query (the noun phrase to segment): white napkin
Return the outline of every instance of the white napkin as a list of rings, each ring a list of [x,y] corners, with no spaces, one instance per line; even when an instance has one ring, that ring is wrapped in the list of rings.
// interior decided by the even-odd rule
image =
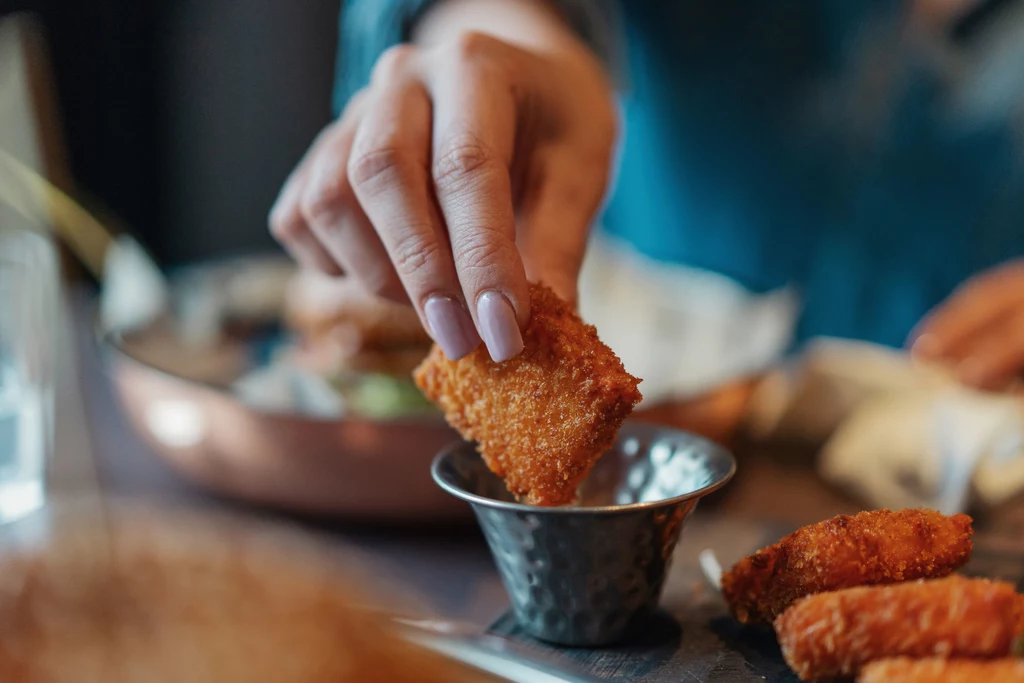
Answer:
[[[928,507],[949,514],[964,511],[971,502],[993,506],[1024,490],[1024,401],[1016,396],[982,393],[963,387],[942,370],[912,362],[906,353],[867,344],[834,340],[819,340],[794,364],[770,375],[751,403],[751,426],[757,436],[825,442],[817,462],[824,479],[851,491],[875,507]]]
[[[585,321],[596,326],[602,339],[622,360],[626,370],[642,379],[643,405],[653,405],[663,401],[692,398],[734,380],[760,373],[775,363],[788,347],[800,306],[795,291],[782,289],[764,294],[751,293],[732,280],[716,273],[652,260],[621,243],[600,234],[591,240],[580,278],[580,313]]]
[[[129,235],[120,235],[112,242],[104,258],[103,288],[100,299],[100,320],[104,331],[137,329],[151,323],[166,311],[170,296],[167,281],[162,273],[142,246]]]

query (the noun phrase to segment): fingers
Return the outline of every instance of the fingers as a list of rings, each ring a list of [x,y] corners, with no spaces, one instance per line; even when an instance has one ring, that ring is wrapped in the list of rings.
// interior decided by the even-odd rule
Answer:
[[[606,137],[609,148],[615,131],[596,124],[608,116],[602,101],[606,88],[598,71],[568,53],[543,57],[477,34],[467,34],[453,44],[426,51],[404,44],[390,50],[377,62],[368,93],[354,101],[344,115],[317,140],[282,192],[271,216],[272,231],[298,260],[332,275],[347,271],[374,293],[412,303],[425,327],[450,358],[457,359],[477,347],[482,337],[496,362],[515,356],[524,347],[521,330],[530,317],[527,269],[516,242],[525,235],[531,276],[546,282],[565,298],[575,300],[576,281],[588,229],[603,194],[609,155],[580,143]],[[517,236],[515,206],[525,196],[524,185],[536,188],[519,223],[530,227]],[[541,180],[528,178],[533,168],[540,169]]]
[[[1018,312],[1005,319],[1002,324],[990,326],[970,342],[963,352],[963,358],[958,365],[958,376],[965,384],[981,389],[993,391],[1001,391],[1016,383],[1024,373],[1024,312]]]
[[[1021,298],[1021,289],[1024,285],[1024,269],[1018,264],[1011,264],[971,279],[962,286],[945,302],[937,309],[928,315],[914,331],[912,349],[915,354],[932,359],[944,357],[960,357],[973,337],[988,325],[998,320],[1008,308],[1012,308]]]
[[[986,390],[1001,391],[1017,382],[1024,373],[1024,270],[1018,262],[995,269],[970,280],[919,325],[913,336],[912,354],[931,360],[940,360],[954,365],[959,379],[967,385]]]
[[[347,273],[353,276],[367,289],[375,294],[392,300],[408,303],[406,293],[382,243],[369,219],[358,201],[349,179],[348,164],[355,136],[362,119],[362,107],[347,112],[341,122],[329,132],[321,143],[307,173],[304,190],[299,202],[301,215],[313,234],[329,255]]]
[[[454,264],[465,301],[471,305],[476,324],[492,359],[499,362],[518,354],[524,346],[520,329],[529,320],[529,296],[524,267],[517,248],[510,171],[516,132],[516,105],[509,77],[497,61],[487,57],[486,52],[495,49],[491,38],[469,34],[455,48],[455,69],[431,71],[444,75],[428,80],[434,100],[432,180],[448,232]]]
[[[339,265],[321,245],[311,232],[300,208],[300,204],[311,165],[321,144],[325,140],[328,129],[318,137],[303,159],[286,181],[270,213],[268,220],[271,232],[277,240],[295,260],[304,266],[334,276],[342,275]]]
[[[611,142],[606,149],[600,149],[586,155],[563,147],[537,154],[525,196],[520,244],[529,280],[547,283],[558,295],[575,305],[577,298],[577,283],[591,225],[604,196],[611,155]]]
[[[467,354],[480,343],[465,304],[442,220],[434,201],[429,173],[432,111],[427,91],[417,79],[402,76],[404,52],[394,51],[389,59],[381,62],[374,77],[382,83],[370,104],[374,115],[364,117],[355,135],[347,170],[353,190],[386,250],[404,287],[427,329],[449,358],[457,359]]]

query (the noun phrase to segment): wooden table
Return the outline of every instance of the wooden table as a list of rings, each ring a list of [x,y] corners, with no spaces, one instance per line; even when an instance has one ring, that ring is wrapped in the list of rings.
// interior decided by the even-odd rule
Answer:
[[[503,612],[508,603],[483,539],[470,515],[463,524],[445,526],[379,527],[290,518],[232,504],[200,491],[172,471],[129,426],[106,374],[91,333],[88,299],[79,292],[71,296],[66,329],[62,330],[62,349],[57,392],[57,430],[49,477],[51,494],[55,499],[136,498],[179,506],[225,508],[237,513],[302,525],[324,533],[358,552],[398,587],[421,597],[425,607],[443,618],[468,622],[483,628]],[[18,523],[0,527],[0,544],[34,539],[51,522],[46,512]]]
[[[705,501],[686,528],[663,602],[668,612],[645,640],[616,649],[562,652],[600,680],[666,681],[670,680],[795,681],[780,663],[773,639],[740,637],[724,614],[719,597],[708,591],[697,570],[696,553],[706,547],[713,547],[726,564],[795,528],[839,513],[860,511],[858,502],[824,485],[814,474],[810,460],[788,452],[774,454],[755,449],[741,449],[739,473],[731,486]],[[81,298],[72,307],[77,336],[58,397],[59,424],[52,479],[59,492],[98,490],[101,496],[122,496],[203,506],[234,506],[198,491],[169,470],[131,429],[121,413],[90,338]],[[366,555],[384,575],[403,588],[417,593],[438,617],[461,621],[523,640],[527,646],[548,652],[549,648],[520,637],[508,618],[500,618],[508,603],[482,537],[471,522],[457,526],[373,527],[304,520],[289,520],[313,526]],[[1015,580],[1024,589],[1024,499],[979,516],[975,558],[969,568],[971,572]],[[3,532],[9,536],[18,530],[10,527]],[[241,510],[251,515],[267,513]]]

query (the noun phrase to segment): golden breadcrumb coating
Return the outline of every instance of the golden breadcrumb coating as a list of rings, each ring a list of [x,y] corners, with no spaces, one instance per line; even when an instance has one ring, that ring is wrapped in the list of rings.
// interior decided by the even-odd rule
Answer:
[[[991,658],[1005,657],[1010,653],[1020,616],[1020,603],[1012,585],[1005,582],[951,576],[943,579],[924,580],[890,585],[859,587],[814,595],[800,599],[775,620],[774,627],[786,662],[803,681],[855,675],[868,662],[896,657]]]
[[[965,564],[971,556],[972,519],[961,514],[950,517],[928,510],[909,509],[894,512],[889,510],[865,511],[852,516],[842,515],[797,530],[780,541],[742,560],[722,576],[723,594],[734,616],[742,623],[769,622],[784,611],[793,601],[806,595],[863,585],[885,584],[908,580],[946,576]]]
[[[857,679],[857,683],[1024,683],[1024,660],[1015,658],[988,660],[949,660],[941,658],[913,660],[906,657],[879,661],[868,664]]]
[[[523,333],[525,348],[518,356],[497,364],[482,346],[458,361],[449,361],[436,345],[413,375],[423,393],[442,408],[448,421],[466,440],[475,441],[490,470],[503,478],[509,490],[528,504],[554,506],[573,502],[577,487],[600,455],[612,446],[619,427],[641,398],[638,379],[627,373],[618,357],[600,341],[594,327],[584,324],[571,307],[544,285],[531,285],[531,319]]]

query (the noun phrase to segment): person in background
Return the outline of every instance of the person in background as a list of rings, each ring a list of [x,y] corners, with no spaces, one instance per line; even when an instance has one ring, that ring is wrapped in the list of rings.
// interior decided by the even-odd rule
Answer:
[[[339,118],[320,135],[287,181],[270,215],[271,231],[302,264],[333,274],[345,273],[386,298],[409,302],[448,357],[459,358],[483,343],[496,362],[516,355],[523,346],[520,330],[530,316],[526,282],[540,279],[574,303],[592,224],[599,223],[596,239],[638,291],[603,319],[631,321],[624,335],[654,339],[667,311],[688,297],[724,303],[687,309],[675,341],[708,331],[705,348],[719,349],[771,337],[770,348],[753,349],[715,378],[719,383],[814,337],[844,337],[896,347],[909,343],[916,355],[949,363],[964,383],[984,389],[1003,390],[1024,374],[1024,191],[1023,84],[992,78],[1000,30],[1021,31],[1019,3],[936,0],[849,3],[842,0],[812,0],[776,3],[567,0],[351,0],[343,10],[336,99]]]

